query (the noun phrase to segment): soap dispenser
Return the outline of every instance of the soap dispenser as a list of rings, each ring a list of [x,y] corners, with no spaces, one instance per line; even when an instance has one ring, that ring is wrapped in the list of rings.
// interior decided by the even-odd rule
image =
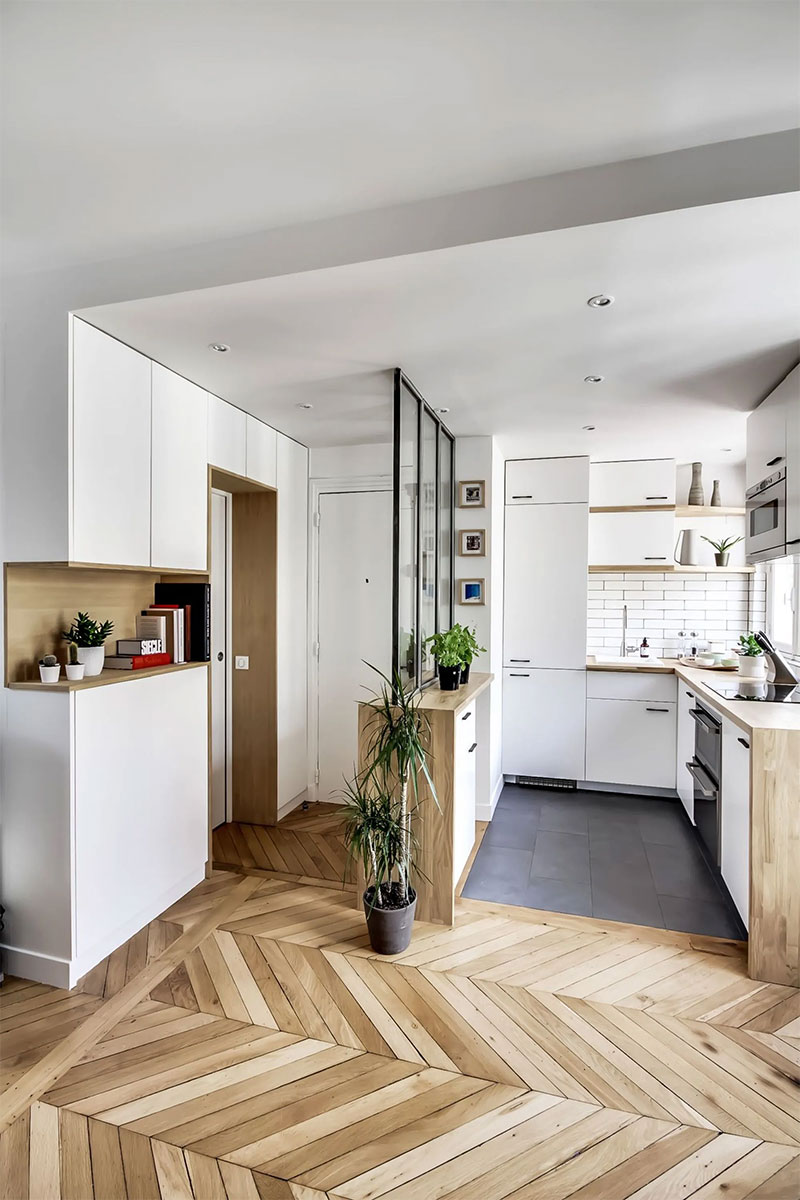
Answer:
[[[639,654],[641,658],[650,658],[650,648],[646,637],[644,637],[640,646]]]

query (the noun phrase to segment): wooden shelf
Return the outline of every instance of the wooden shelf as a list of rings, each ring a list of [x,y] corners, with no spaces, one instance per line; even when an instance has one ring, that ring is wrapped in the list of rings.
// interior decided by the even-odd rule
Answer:
[[[669,505],[647,504],[649,505],[617,506],[598,506],[590,507],[589,513],[618,513],[651,512],[675,512],[675,505]]]
[[[172,568],[115,564],[104,564],[69,561],[32,561],[28,562],[9,562],[5,564],[7,568],[20,569],[51,569],[143,573],[158,576],[200,576],[207,577],[210,573],[206,570],[196,570],[188,568]]]
[[[742,516],[746,515],[746,509],[742,507],[702,506],[682,505],[675,508],[675,517],[686,518],[707,518],[733,516]]]
[[[755,567],[751,565],[733,565],[726,567],[718,567],[714,565],[701,565],[693,566],[665,563],[657,565],[647,564],[639,564],[589,565],[589,573],[651,572],[656,573],[690,573],[749,574],[754,573]]]
[[[63,677],[56,684],[45,684],[39,681],[12,682],[6,685],[11,690],[31,690],[49,692],[70,692],[111,685],[136,679],[177,672],[209,666],[209,662],[190,662],[128,671],[124,670],[105,669],[99,675],[72,682]]]

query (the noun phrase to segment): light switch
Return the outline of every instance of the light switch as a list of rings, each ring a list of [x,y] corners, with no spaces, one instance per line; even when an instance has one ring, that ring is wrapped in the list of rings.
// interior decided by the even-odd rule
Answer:
[[[235,670],[249,670],[249,656],[235,656]]]

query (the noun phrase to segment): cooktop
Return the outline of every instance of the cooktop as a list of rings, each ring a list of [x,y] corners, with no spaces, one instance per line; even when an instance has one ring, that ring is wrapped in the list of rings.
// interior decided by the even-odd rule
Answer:
[[[755,681],[742,678],[735,678],[731,680],[704,680],[707,686],[718,694],[729,700],[736,700],[781,703],[800,703],[800,684],[795,686],[774,685],[765,681]]]

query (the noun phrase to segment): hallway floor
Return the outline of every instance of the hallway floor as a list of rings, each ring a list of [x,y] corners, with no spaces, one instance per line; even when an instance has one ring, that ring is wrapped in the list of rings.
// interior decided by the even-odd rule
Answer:
[[[703,858],[696,837],[678,802],[591,792],[559,792],[506,784],[461,894],[466,897],[717,937],[746,938],[746,934],[732,903]]]

